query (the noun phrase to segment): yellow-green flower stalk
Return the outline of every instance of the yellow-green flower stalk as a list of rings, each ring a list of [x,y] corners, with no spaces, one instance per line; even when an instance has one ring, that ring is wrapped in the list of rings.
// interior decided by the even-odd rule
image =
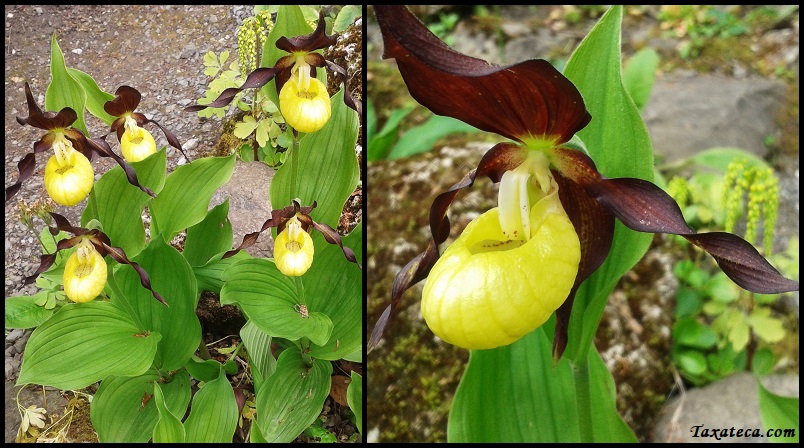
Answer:
[[[151,133],[147,130],[137,125],[137,123],[131,116],[125,117],[125,128],[121,140],[121,151],[125,159],[129,162],[138,162],[148,157],[156,152],[156,143]]]
[[[87,238],[77,244],[77,249],[68,259],[64,269],[63,280],[65,294],[72,302],[83,303],[92,301],[103,291],[107,278],[107,266],[104,259]]]
[[[44,184],[49,196],[57,203],[67,206],[74,206],[87,197],[94,184],[94,172],[88,159],[82,154],[74,149],[72,143],[64,135],[58,133],[53,144],[54,155],[50,157],[45,167]]]
[[[309,269],[313,261],[314,247],[312,239],[309,233],[303,229],[300,221],[297,216],[293,216],[287,223],[285,229],[278,234],[274,245],[274,260],[277,267],[284,275],[291,276],[301,276]]]
[[[434,334],[454,345],[470,349],[490,349],[510,344],[542,325],[566,299],[577,275],[580,258],[579,238],[558,197],[558,186],[549,171],[549,163],[542,152],[532,151],[527,159],[517,168],[504,174],[500,184],[497,207],[486,212],[469,224],[456,241],[449,246],[432,268],[425,284],[422,299],[422,315]]]
[[[291,78],[283,86],[279,95],[279,106],[286,123],[298,131],[306,133],[316,132],[324,126],[331,116],[331,102],[325,85],[316,78],[310,76],[310,65],[304,61],[304,56],[299,56],[292,70]]]

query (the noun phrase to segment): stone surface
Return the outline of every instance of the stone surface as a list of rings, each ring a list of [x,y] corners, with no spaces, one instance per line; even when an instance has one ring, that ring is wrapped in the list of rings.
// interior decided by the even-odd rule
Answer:
[[[711,438],[693,437],[694,426],[701,425],[705,428],[735,428],[751,429],[758,428],[764,434],[760,413],[756,380],[751,373],[739,373],[705,387],[690,390],[681,396],[672,398],[668,401],[660,416],[652,442],[687,442],[698,443],[702,442],[723,443],[736,442],[740,443],[753,442],[767,442],[765,438],[728,437],[719,439]],[[771,375],[763,379],[763,385],[773,393],[784,396],[799,397],[799,375]]]
[[[216,191],[210,202],[210,208],[219,205],[228,197],[229,201],[229,218],[232,224],[234,248],[242,242],[244,235],[260,230],[264,222],[270,218],[272,209],[268,192],[268,186],[276,171],[261,162],[247,163],[237,159],[230,181]],[[260,236],[256,244],[245,250],[254,257],[272,257],[273,249],[273,242],[270,231],[266,230]]]
[[[654,151],[664,157],[666,162],[676,161],[713,147],[734,147],[746,150],[761,157],[766,156],[768,152],[765,142],[767,136],[777,136],[778,130],[774,120],[783,108],[787,91],[786,85],[779,81],[762,79],[736,79],[727,77],[704,75],[686,76],[682,74],[672,74],[665,77],[657,79],[650,98],[643,113],[643,117],[651,137]]]

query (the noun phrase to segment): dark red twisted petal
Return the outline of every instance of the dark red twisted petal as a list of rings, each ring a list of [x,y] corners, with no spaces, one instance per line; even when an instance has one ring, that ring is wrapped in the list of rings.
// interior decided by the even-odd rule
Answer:
[[[572,83],[545,60],[529,60],[513,65],[499,66],[455,52],[433,34],[405,7],[398,5],[376,5],[374,9],[384,38],[384,57],[396,58],[398,67],[413,98],[436,114],[453,117],[478,128],[520,141],[530,137],[555,138],[558,143],[566,142],[577,132],[588,124],[591,119],[580,93]]]
[[[566,301],[556,310],[556,326],[554,331],[553,350],[553,359],[559,361],[564,352],[568,341],[569,320],[576,292],[582,283],[603,264],[609,253],[612,243],[614,232],[614,216],[604,206],[594,199],[588,196],[581,186],[572,180],[564,177],[558,171],[552,171],[554,178],[559,186],[559,195],[562,205],[574,227],[579,238],[581,250],[581,257],[575,281]]]
[[[141,100],[141,95],[139,91],[132,87],[125,85],[119,87],[115,92],[115,98],[109,101],[104,104],[104,110],[109,114],[113,116],[119,117],[127,113],[133,112],[139,104]]]
[[[307,35],[294,37],[293,38],[281,37],[276,41],[276,47],[281,50],[291,53],[298,52],[308,52],[329,47],[333,45],[337,42],[337,34],[330,35],[326,35],[325,30],[326,23],[324,17],[323,12],[320,12],[316,29]]]
[[[665,233],[679,235],[712,255],[725,274],[739,286],[751,292],[766,294],[798,291],[798,283],[783,276],[749,243],[735,235],[723,232],[697,233],[688,226],[678,205],[668,194],[652,183],[641,179],[628,178],[606,179],[598,172],[592,160],[582,152],[560,148],[555,150],[554,164],[561,173],[581,185],[588,195],[598,201],[628,227],[637,231],[649,233]]]
[[[476,169],[470,172],[459,182],[453,185],[449,190],[436,196],[431,206],[430,213],[430,224],[432,239],[424,252],[418,255],[397,273],[391,290],[391,302],[376,323],[373,329],[367,346],[369,352],[378,344],[389,321],[400,302],[405,291],[426,277],[440,256],[438,248],[449,237],[450,229],[450,222],[446,215],[449,207],[460,190],[470,187],[478,176],[486,176],[495,183],[499,182],[504,172],[519,166],[524,160],[526,150],[522,147],[511,143],[499,143],[493,147],[483,156]]]

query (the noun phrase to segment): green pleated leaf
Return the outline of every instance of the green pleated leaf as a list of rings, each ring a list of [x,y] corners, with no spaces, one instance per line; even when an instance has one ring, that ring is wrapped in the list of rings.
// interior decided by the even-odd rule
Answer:
[[[225,259],[221,259],[224,252],[214,255],[204,266],[192,267],[195,274],[199,291],[210,291],[219,294],[226,280],[224,276],[225,271],[233,264],[241,260],[252,258],[246,251],[241,251],[233,256]]]
[[[355,151],[358,128],[357,113],[343,104],[343,90],[332,97],[332,114],[330,119],[322,129],[314,133],[305,135],[301,141],[299,150],[291,150],[285,163],[277,171],[271,183],[270,194],[271,203],[277,208],[290,205],[292,199],[299,198],[302,205],[311,205],[315,200],[318,206],[312,211],[311,216],[315,222],[323,222],[336,229],[345,202],[354,191],[359,180],[359,168]],[[297,171],[294,184],[293,170]]]
[[[279,354],[275,373],[269,377],[257,391],[257,399],[256,404],[257,416],[255,420],[267,442],[291,442],[307,427],[313,422],[320,413],[331,386],[332,366],[330,362],[316,359],[311,367],[304,363],[298,348],[292,347]]]
[[[233,242],[232,225],[228,218],[229,204],[228,196],[224,202],[210,210],[201,222],[187,229],[187,234],[183,254],[191,266],[201,266],[207,263],[213,255],[232,249]]]
[[[153,443],[183,443],[185,440],[185,429],[180,419],[170,412],[166,405],[164,395],[158,382],[155,383],[153,400],[157,409],[159,418],[153,432]]]
[[[246,348],[254,384],[254,389],[257,390],[261,387],[263,380],[271,376],[276,371],[276,360],[273,355],[271,349],[271,345],[272,337],[258,328],[252,321],[248,321],[240,331],[240,335]]]
[[[77,119],[71,126],[88,135],[85,122],[84,111],[86,100],[86,96],[81,84],[68,72],[65,62],[63,54],[56,39],[56,34],[54,31],[51,42],[51,73],[52,79],[47,89],[45,96],[45,111],[59,112],[62,108],[69,107],[73,109],[77,115]]]
[[[149,395],[154,394],[154,384],[163,378],[152,367],[146,374],[135,377],[111,377],[104,380],[94,397],[91,407],[91,421],[101,443],[145,443],[151,438],[159,418],[159,413],[152,396],[143,408],[142,403]],[[169,383],[159,383],[166,407],[171,414],[183,416],[187,409],[191,394],[189,375],[184,371],[179,371]]]
[[[36,304],[37,301],[42,300],[47,297],[49,291],[41,291],[33,296],[22,296],[10,297],[5,300],[5,328],[10,329],[24,329],[37,327],[53,315],[54,310],[47,310],[43,307]]]
[[[86,95],[86,108],[91,114],[105,122],[108,127],[118,118],[107,113],[103,107],[106,102],[113,100],[115,96],[100,89],[94,79],[86,73],[73,68],[67,68],[67,72],[80,84]]]
[[[347,389],[347,402],[350,408],[355,415],[355,423],[360,433],[362,433],[362,424],[363,398],[363,380],[361,375],[352,370],[351,375],[352,380]]]
[[[307,337],[315,344],[324,345],[332,333],[333,325],[329,317],[314,309],[310,310],[307,317],[302,316],[295,283],[277,269],[272,260],[262,259],[246,259],[232,265],[224,274],[228,279],[221,291],[220,298],[222,304],[237,304],[254,324],[269,335],[294,340]]]
[[[151,204],[151,211],[153,218],[152,239],[159,233],[168,241],[180,231],[201,222],[207,214],[209,202],[214,192],[231,178],[235,159],[233,155],[226,157],[211,157],[199,159],[179,167],[168,176],[163,189]]]
[[[214,380],[206,383],[194,396],[191,411],[185,423],[186,435],[186,441],[192,443],[231,443],[234,432],[237,426],[238,416],[238,409],[233,389],[221,366],[219,370],[219,376]]]
[[[653,180],[653,155],[648,133],[636,107],[623,86],[621,78],[621,60],[620,29],[622,17],[622,6],[612,6],[601,18],[575,51],[568,62],[564,74],[575,83],[582,94],[592,119],[588,126],[578,133],[601,173],[609,178],[626,177],[644,179],[649,181]],[[632,231],[617,221],[610,256],[598,270],[581,285],[575,297],[569,331],[569,340],[565,356],[572,358],[590,347],[608,297],[621,276],[643,256],[650,244],[653,235]]]
[[[120,294],[113,295],[113,301],[131,312],[142,325],[144,330],[160,333],[162,337],[154,362],[156,366],[164,370],[176,370],[184,365],[197,348],[201,337],[201,328],[195,309],[197,301],[196,290],[196,282],[191,268],[183,257],[176,249],[157,238],[148,245],[135,260],[149,275],[153,289],[163,296],[169,307],[167,307],[154,299],[150,291],[141,285],[140,278],[134,270],[127,266],[121,266],[114,274],[114,279],[120,288]]]
[[[305,286],[305,298],[309,310],[320,312],[328,316],[333,326],[332,333],[325,344],[312,347],[311,356],[318,358],[332,360],[337,360],[362,348],[363,334],[363,285],[362,278],[363,272],[357,265],[346,260],[342,251],[338,246],[326,243],[319,234],[314,237],[315,247],[315,255],[313,265],[302,278]],[[353,249],[358,263],[362,264],[362,252],[363,226],[361,222],[343,241],[344,246]]]
[[[769,434],[769,441],[776,442],[798,443],[800,423],[799,416],[799,398],[779,396],[771,392],[765,388],[759,378],[757,378],[759,403],[763,427],[767,430],[776,430],[782,434]],[[788,431],[786,435],[784,431]]]
[[[134,336],[142,332],[124,311],[108,302],[95,301],[86,303],[66,305],[34,331],[27,344],[17,384],[36,384],[47,385],[62,389],[80,389],[111,375],[137,376],[145,373],[153,361],[161,335],[155,332],[145,337]]]
[[[543,327],[538,329],[511,345],[491,350],[471,350],[469,364],[455,395],[448,423],[448,441],[455,442],[581,442],[578,422],[574,377],[569,359],[565,357],[553,368],[552,344]],[[613,442],[636,441],[635,436],[616,412],[614,383],[597,351],[589,351],[589,382],[591,389],[594,442]]]
[[[141,216],[144,206],[152,198],[140,189],[130,184],[122,168],[117,166],[104,174],[97,182],[91,193],[80,222],[85,226],[90,220],[95,219],[101,222],[104,232],[108,235],[113,246],[122,248],[129,258],[136,256],[145,247],[145,231]],[[130,163],[136,172],[140,184],[147,187],[158,194],[165,182],[166,164],[166,154],[164,149],[139,162]]]

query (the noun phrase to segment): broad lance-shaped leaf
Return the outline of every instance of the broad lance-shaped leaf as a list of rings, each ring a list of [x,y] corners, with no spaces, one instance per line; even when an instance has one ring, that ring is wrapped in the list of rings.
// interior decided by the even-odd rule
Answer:
[[[384,58],[395,58],[401,74],[413,98],[436,114],[453,117],[485,131],[493,132],[521,142],[529,137],[556,136],[559,142],[566,142],[591,120],[580,94],[574,85],[545,60],[530,60],[509,66],[499,66],[455,52],[433,34],[406,8],[400,5],[377,5],[374,9],[384,37]]]
[[[566,176],[574,180],[629,228],[640,232],[677,234],[711,254],[723,271],[739,286],[752,292],[765,294],[780,293],[798,290],[798,283],[782,276],[752,245],[736,235],[723,232],[696,233],[688,226],[678,205],[668,194],[652,183],[640,179],[628,178],[606,179],[598,172],[593,161],[581,152],[558,147],[554,161],[559,164],[558,169]]]
[[[392,286],[391,303],[385,310],[375,325],[367,345],[369,353],[379,342],[392,314],[398,306],[405,291],[426,277],[440,256],[438,246],[447,240],[450,232],[450,222],[446,215],[450,205],[460,190],[471,187],[478,176],[485,176],[495,183],[499,182],[504,172],[521,164],[524,159],[524,148],[510,143],[499,143],[486,152],[479,163],[477,168],[469,173],[459,182],[454,185],[447,191],[438,195],[432,203],[430,213],[430,226],[433,239],[429,243],[427,249],[412,260],[397,273]]]

